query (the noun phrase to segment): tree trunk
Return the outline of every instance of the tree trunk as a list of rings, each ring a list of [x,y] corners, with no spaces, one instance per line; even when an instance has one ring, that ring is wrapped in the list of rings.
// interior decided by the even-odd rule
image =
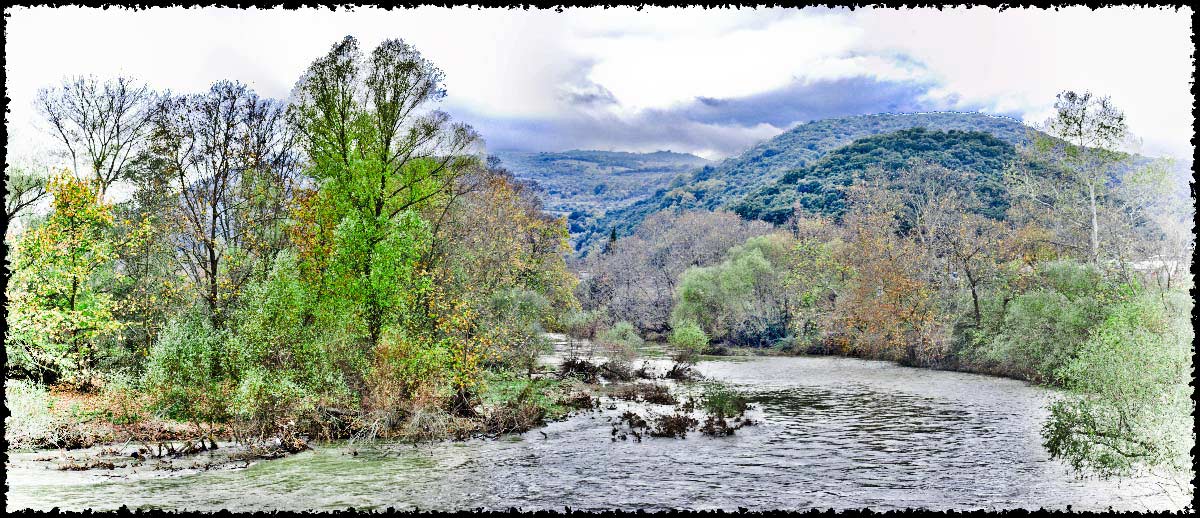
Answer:
[[[1090,236],[1091,246],[1091,257],[1093,264],[1098,264],[1099,260],[1098,218],[1097,213],[1095,186],[1094,182],[1088,182],[1091,217],[1091,232]]]

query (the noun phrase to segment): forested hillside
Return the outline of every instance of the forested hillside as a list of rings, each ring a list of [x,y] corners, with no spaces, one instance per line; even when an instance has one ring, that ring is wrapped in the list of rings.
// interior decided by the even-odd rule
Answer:
[[[639,153],[586,150],[575,150],[560,152],[502,151],[492,152],[517,178],[536,182],[542,189],[547,210],[567,213],[577,211],[592,213],[620,208],[645,198],[656,190],[666,186],[676,175],[689,172],[710,162],[691,154],[660,151],[649,153]]]
[[[656,191],[648,198],[621,209],[609,212],[576,237],[576,251],[586,252],[589,247],[607,238],[614,228],[618,235],[628,235],[636,225],[650,214],[669,208],[730,208],[751,192],[773,184],[787,172],[806,167],[822,158],[825,154],[865,137],[915,128],[923,128],[933,131],[972,131],[986,133],[1012,146],[1028,141],[1030,128],[1013,119],[974,113],[941,112],[912,114],[878,114],[814,121],[801,125],[717,164],[698,169],[690,176],[673,181],[668,187]]]
[[[963,191],[974,193],[983,204],[982,213],[994,219],[1002,218],[1008,206],[1008,197],[1003,185],[1003,170],[1017,156],[1013,146],[987,133],[972,131],[931,131],[920,127],[864,138],[836,150],[809,166],[788,171],[776,182],[753,191],[731,207],[741,216],[781,224],[793,215],[794,206],[807,213],[840,217],[846,209],[846,190],[853,182],[877,171],[893,179],[903,170],[917,164],[938,166],[959,174],[943,175],[945,180],[959,184]],[[901,188],[914,189],[919,185],[902,185]],[[926,178],[912,178],[917,182],[923,182]]]

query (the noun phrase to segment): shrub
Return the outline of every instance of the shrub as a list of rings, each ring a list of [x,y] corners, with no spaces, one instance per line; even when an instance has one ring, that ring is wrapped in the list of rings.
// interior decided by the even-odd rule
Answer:
[[[672,321],[694,320],[714,340],[749,346],[768,346],[787,333],[789,292],[785,285],[788,257],[792,248],[790,236],[773,234],[749,239],[742,245],[731,248],[723,262],[714,266],[690,268],[682,274],[677,292],[677,303],[672,312]]]
[[[594,345],[590,341],[595,338],[602,327],[606,317],[606,311],[602,309],[595,310],[574,310],[567,313],[563,318],[563,327],[570,338],[569,343],[570,350],[566,353],[571,357],[577,357],[582,353],[579,349],[580,344],[576,339],[589,341],[588,345]],[[594,351],[590,350],[584,355],[590,357]]]
[[[611,360],[620,365],[626,365],[636,357],[638,349],[645,343],[633,325],[625,321],[621,321],[600,333],[597,339],[607,352]]]
[[[155,398],[153,408],[167,417],[197,424],[223,422],[230,417],[228,403],[231,399],[235,383],[230,351],[228,332],[214,328],[209,319],[197,311],[189,311],[171,320],[164,328],[157,342],[152,349],[144,379],[146,388]]]
[[[748,401],[738,393],[722,385],[712,384],[706,387],[702,403],[703,408],[711,415],[721,419],[742,416],[749,407]]]
[[[549,299],[537,292],[525,289],[514,288],[500,291],[492,295],[490,301],[488,326],[494,336],[494,340],[502,345],[503,349],[502,363],[507,366],[524,370],[530,374],[535,370],[539,356],[551,350],[550,342],[543,337],[544,330],[543,321],[553,313]]]
[[[672,359],[679,365],[692,365],[697,361],[699,356],[707,347],[709,342],[708,337],[702,328],[694,321],[688,320],[675,324],[669,339],[669,343],[673,349]]]
[[[52,413],[52,400],[44,387],[26,380],[5,380],[5,404],[11,415],[5,418],[5,437],[11,449],[21,449],[34,447],[45,444],[57,426],[55,418]]]
[[[1043,383],[1056,383],[1055,373],[1069,362],[1088,339],[1093,327],[1105,321],[1112,305],[1128,295],[1128,289],[1123,293],[1119,286],[1108,280],[1095,267],[1072,261],[1055,261],[1038,265],[1037,269],[1024,277],[1015,279],[1016,293],[1002,290],[989,296],[983,303],[985,321],[966,354],[966,359],[987,370]]]
[[[1060,368],[1057,373],[1063,385],[1074,393],[1051,404],[1051,417],[1043,428],[1044,443],[1052,456],[1066,459],[1076,470],[1094,472],[1103,477],[1128,475],[1144,468],[1162,468],[1179,473],[1192,466],[1190,451],[1195,443],[1192,415],[1194,408],[1190,388],[1194,332],[1189,319],[1193,303],[1187,293],[1169,293],[1167,297],[1145,294],[1117,305],[1072,359]]]

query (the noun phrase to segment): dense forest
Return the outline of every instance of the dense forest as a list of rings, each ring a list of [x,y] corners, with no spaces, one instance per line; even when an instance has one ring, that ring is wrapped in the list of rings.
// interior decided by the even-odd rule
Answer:
[[[871,173],[887,175],[887,180],[895,180],[901,172],[917,164],[940,167],[959,174],[943,174],[942,178],[955,182],[954,188],[964,193],[969,193],[980,200],[982,213],[994,219],[1001,219],[1008,207],[1007,195],[1002,182],[1003,172],[1017,156],[1014,147],[986,133],[952,130],[945,132],[916,128],[857,140],[828,154],[810,166],[786,172],[776,183],[754,190],[731,208],[741,216],[780,224],[790,219],[797,208],[807,213],[840,217],[845,213],[846,188]],[[928,175],[913,179],[923,183]],[[919,189],[919,185],[905,186],[900,188]]]
[[[948,113],[878,114],[812,121],[798,126],[719,163],[700,168],[653,193],[651,197],[624,208],[610,212],[580,233],[577,249],[586,254],[593,247],[601,244],[615,228],[617,235],[629,235],[638,223],[654,212],[669,209],[702,209],[730,208],[754,190],[772,185],[786,172],[803,168],[814,163],[827,153],[847,145],[860,138],[914,128],[922,128],[932,131],[973,131],[987,133],[1013,146],[1029,142],[1028,127],[1013,119],[974,113]]]
[[[1008,119],[968,114],[875,115],[806,123],[729,160],[679,176],[699,160],[689,155],[576,152],[508,157],[568,208],[576,195],[605,214],[572,217],[550,214],[535,183],[522,181],[485,153],[482,136],[435,107],[446,96],[441,70],[402,40],[387,40],[368,52],[347,36],[302,72],[288,102],[260,97],[244,84],[222,80],[203,93],[161,93],[133,80],[77,77],[43,90],[37,104],[71,168],[48,173],[17,164],[6,169],[9,256],[6,277],[6,401],[21,418],[5,435],[15,447],[78,447],[81,422],[102,421],[143,442],[162,435],[162,422],[186,425],[190,445],[215,446],[215,436],[296,446],[300,437],[436,439],[527,430],[580,404],[571,376],[629,378],[631,360],[647,341],[663,345],[679,379],[706,353],[836,354],[1011,377],[1062,389],[1042,432],[1045,448],[1083,473],[1127,475],[1143,470],[1186,471],[1194,441],[1191,413],[1193,203],[1172,164],[1117,151],[1128,136],[1122,112],[1101,96],[1063,92],[1043,132]],[[533,377],[539,357],[549,350],[548,330],[604,347],[609,363],[596,366],[571,352],[559,377]],[[90,400],[87,415],[52,412],[50,400],[64,392]],[[537,173],[537,161],[568,162],[581,177]],[[670,182],[636,203],[640,188],[624,176],[657,184]],[[573,221],[585,255],[575,258],[568,238]]]

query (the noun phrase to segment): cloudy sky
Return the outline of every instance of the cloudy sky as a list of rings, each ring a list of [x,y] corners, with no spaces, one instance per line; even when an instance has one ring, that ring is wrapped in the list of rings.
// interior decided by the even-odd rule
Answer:
[[[36,154],[47,147],[46,133],[31,105],[37,90],[72,74],[129,75],[177,93],[201,91],[217,79],[240,79],[263,95],[284,98],[306,66],[344,35],[354,34],[367,49],[392,36],[408,40],[445,71],[448,94],[442,109],[480,129],[490,149],[561,150],[574,148],[637,151],[676,150],[719,159],[807,120],[862,113],[943,110],[980,111],[1040,122],[1048,116],[1056,92],[1067,88],[1107,94],[1126,112],[1131,129],[1143,140],[1143,153],[1191,157],[1191,10],[1125,8],[999,11],[983,8],[949,10],[701,9],[568,9],[564,12],[427,8],[387,11],[359,8],[352,11],[196,9],[108,10],[70,8],[6,8],[6,88],[11,101],[8,126],[13,153]]]

